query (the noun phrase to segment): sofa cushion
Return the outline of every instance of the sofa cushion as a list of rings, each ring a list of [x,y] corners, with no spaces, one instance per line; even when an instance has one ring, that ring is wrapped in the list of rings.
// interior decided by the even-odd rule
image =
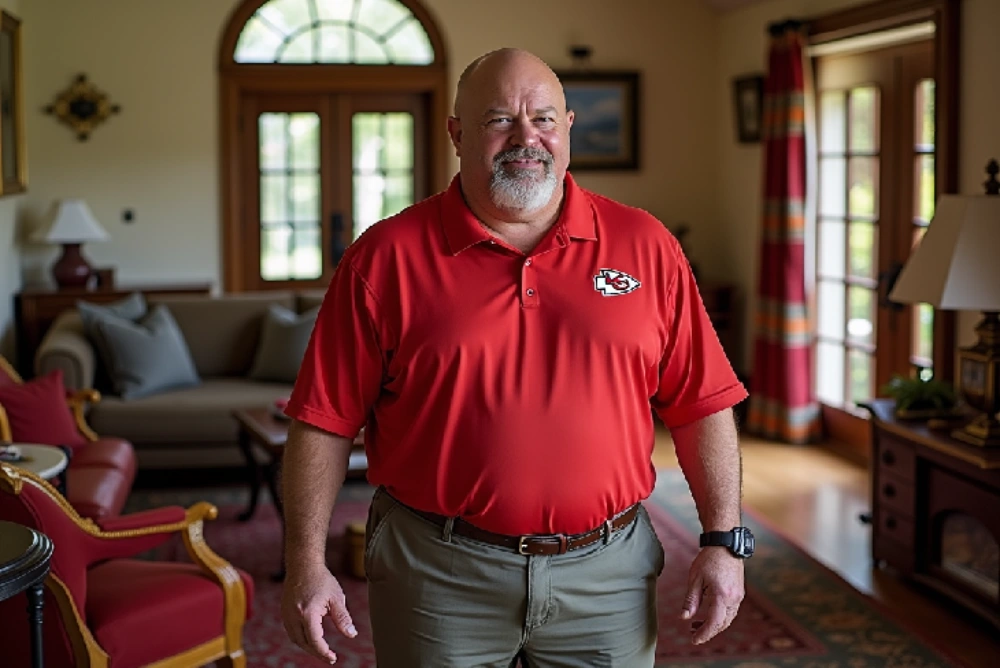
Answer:
[[[294,307],[294,296],[291,292],[276,291],[265,293],[245,293],[229,294],[219,297],[189,296],[164,296],[150,299],[151,304],[160,303],[168,305],[187,342],[198,373],[203,377],[228,376],[245,376],[251,367],[258,342],[263,319],[272,303],[290,309]]]
[[[131,480],[126,471],[101,467],[80,466],[72,462],[66,474],[66,498],[81,516],[95,519],[120,515],[131,489],[134,473]]]
[[[183,335],[167,307],[159,304],[138,324],[119,318],[108,318],[98,322],[97,327],[108,350],[109,362],[108,367],[117,395],[127,399],[134,399],[160,392],[164,390],[195,385],[200,381]]]
[[[102,390],[114,388],[107,370],[109,363],[109,353],[98,326],[100,322],[109,319],[122,319],[132,322],[137,322],[147,314],[148,308],[145,298],[142,293],[136,292],[120,300],[109,304],[91,303],[81,299],[76,302],[77,311],[82,322],[84,333],[93,346],[101,363],[98,367],[95,379],[95,386]]]
[[[11,428],[11,436],[14,442],[75,446],[83,445],[87,441],[77,429],[73,415],[67,404],[62,370],[56,369],[48,374],[19,385],[12,384],[0,387],[0,405],[5,409]]]
[[[326,294],[326,290],[321,289],[319,290],[305,290],[298,293],[297,298],[297,306],[298,312],[303,313],[317,307],[321,306]]]
[[[316,321],[319,307],[313,308],[301,315],[277,305],[272,305],[265,316],[261,331],[260,341],[256,353],[254,363],[248,376],[254,380],[280,382],[290,384],[294,383]]]
[[[258,382],[239,378],[204,378],[199,386],[168,391],[139,399],[125,400],[115,397],[106,397],[93,408],[89,416],[90,425],[99,433],[118,434],[125,436],[135,444],[174,444],[214,442],[231,443],[235,446],[238,430],[232,412],[238,409],[268,405],[277,398],[288,396],[292,389],[290,385]]]

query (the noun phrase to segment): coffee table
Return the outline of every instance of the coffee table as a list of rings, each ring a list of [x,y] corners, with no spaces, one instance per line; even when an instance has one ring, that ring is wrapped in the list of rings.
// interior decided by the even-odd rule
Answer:
[[[279,489],[281,463],[291,421],[283,417],[278,417],[270,407],[235,410],[233,416],[239,425],[238,442],[246,463],[250,493],[249,505],[239,516],[240,521],[247,521],[253,517],[258,504],[262,473],[282,523],[282,543],[284,538],[284,526],[283,505]],[[367,472],[367,460],[364,449],[364,431],[363,428],[354,441],[348,466],[348,478],[364,478]],[[269,458],[262,471],[253,453],[254,445],[259,446]],[[284,560],[283,556],[280,570],[271,577],[278,582],[284,577]]]

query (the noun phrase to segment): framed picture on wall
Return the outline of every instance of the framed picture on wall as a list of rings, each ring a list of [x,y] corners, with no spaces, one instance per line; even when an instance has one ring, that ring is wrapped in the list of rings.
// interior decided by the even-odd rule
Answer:
[[[557,72],[565,90],[568,108],[574,112],[575,118],[570,134],[571,144],[570,170],[633,170],[639,167],[639,73],[634,71],[574,72]]]
[[[734,83],[734,106],[737,135],[739,143],[755,143],[761,141],[763,129],[763,109],[764,75],[751,75],[735,78]]]
[[[27,186],[25,156],[25,141],[21,73],[21,21],[6,11],[0,11],[0,196],[25,192]]]

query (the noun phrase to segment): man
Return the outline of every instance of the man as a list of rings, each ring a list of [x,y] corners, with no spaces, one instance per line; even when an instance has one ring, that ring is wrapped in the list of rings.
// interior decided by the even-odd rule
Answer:
[[[293,641],[319,658],[335,662],[321,626],[325,616],[347,637],[357,635],[341,589],[323,561],[331,508],[343,481],[352,437],[365,425],[370,480],[377,488],[368,519],[366,562],[373,633],[379,668],[511,666],[521,658],[528,666],[652,666],[656,640],[655,581],[663,566],[663,550],[640,503],[654,487],[652,406],[671,430],[706,532],[728,532],[740,524],[740,453],[731,407],[746,397],[715,336],[678,243],[654,217],[581,189],[568,173],[571,112],[557,77],[541,60],[521,50],[503,49],[476,60],[460,78],[449,131],[462,167],[448,189],[369,229],[343,256],[324,302],[287,411],[293,419],[284,460],[287,576],[283,602],[284,625]],[[728,547],[703,548],[690,568],[690,590],[679,614],[692,622],[693,642],[703,643],[730,625],[744,594],[743,563]]]

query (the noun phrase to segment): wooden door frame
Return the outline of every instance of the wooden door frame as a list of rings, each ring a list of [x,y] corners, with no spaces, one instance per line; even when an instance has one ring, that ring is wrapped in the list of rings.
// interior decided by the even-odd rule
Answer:
[[[417,0],[397,0],[411,11],[426,31],[434,52],[434,61],[428,65],[252,64],[237,63],[234,58],[236,45],[242,29],[255,12],[270,0],[244,0],[231,14],[222,35],[218,57],[220,122],[220,200],[223,272],[223,291],[240,292],[249,289],[244,279],[247,257],[243,251],[245,230],[241,223],[245,217],[240,163],[243,151],[241,144],[241,100],[246,93],[405,93],[425,95],[429,101],[429,192],[445,189],[449,180],[447,147],[449,142],[445,120],[449,114],[448,59],[443,37],[431,15]]]
[[[868,4],[854,7],[810,19],[806,23],[810,44],[814,45],[883,30],[930,21],[935,24],[934,47],[935,95],[935,174],[937,196],[956,193],[958,186],[959,108],[960,80],[960,44],[961,0],[879,0]],[[936,377],[947,382],[954,380],[954,364],[956,348],[956,315],[954,311],[936,311],[934,331],[934,360]]]

